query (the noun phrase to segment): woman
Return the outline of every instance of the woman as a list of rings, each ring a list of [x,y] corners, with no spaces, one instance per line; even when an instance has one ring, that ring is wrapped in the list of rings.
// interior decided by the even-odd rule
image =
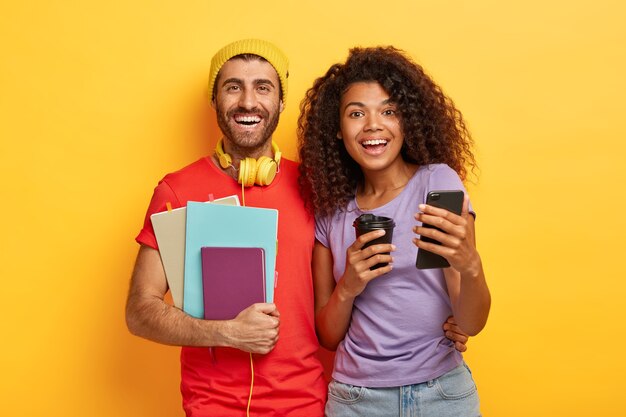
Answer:
[[[490,307],[490,298],[480,257],[475,246],[473,213],[466,195],[461,216],[424,204],[428,190],[464,190],[462,181],[475,164],[471,149],[472,142],[459,111],[417,64],[393,47],[353,48],[345,64],[334,64],[310,89],[302,103],[298,129],[302,187],[310,209],[316,214],[316,236],[313,265],[317,333],[322,346],[337,351],[326,411],[328,416],[404,415],[418,411],[424,416],[480,416],[476,387],[461,355],[440,331],[440,323],[453,314],[460,329],[471,335],[477,334],[485,325]],[[364,248],[365,244],[383,235],[381,231],[366,233],[355,240],[353,221],[364,212],[392,218],[395,222],[392,244],[377,244]],[[415,266],[417,250],[428,250],[444,257],[451,266],[444,269],[417,270]],[[421,241],[418,236],[431,237],[443,244],[438,245]],[[435,225],[441,230],[426,228],[417,222]],[[389,265],[370,269],[381,262]]]

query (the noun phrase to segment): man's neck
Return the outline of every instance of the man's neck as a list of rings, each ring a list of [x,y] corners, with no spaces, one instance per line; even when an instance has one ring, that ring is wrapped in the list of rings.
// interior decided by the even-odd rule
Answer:
[[[231,156],[233,166],[237,169],[239,169],[240,161],[246,158],[252,158],[257,159],[262,156],[266,156],[273,159],[274,157],[272,147],[272,140],[270,138],[264,143],[254,147],[242,147],[234,144],[225,137],[222,139],[223,149],[225,153]]]

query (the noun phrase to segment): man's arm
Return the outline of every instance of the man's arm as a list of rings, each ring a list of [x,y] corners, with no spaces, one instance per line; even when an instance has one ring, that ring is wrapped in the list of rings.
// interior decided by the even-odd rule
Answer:
[[[138,336],[163,344],[185,346],[227,346],[254,353],[267,353],[272,350],[278,340],[279,314],[274,304],[262,303],[255,304],[244,310],[233,320],[201,320],[188,315],[181,310],[164,302],[164,296],[168,288],[159,252],[143,244],[139,251],[131,280],[126,307],[126,321],[130,332]]]

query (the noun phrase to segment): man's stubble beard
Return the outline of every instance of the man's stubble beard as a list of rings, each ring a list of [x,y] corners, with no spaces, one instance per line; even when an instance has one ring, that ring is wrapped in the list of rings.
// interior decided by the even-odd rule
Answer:
[[[229,112],[224,112],[218,108],[216,110],[218,125],[223,134],[228,140],[231,146],[235,152],[239,153],[243,156],[254,153],[258,150],[264,147],[271,138],[278,125],[280,115],[279,111],[274,112],[271,116],[269,112],[263,110],[254,112],[248,111],[240,108],[232,110]],[[264,128],[259,132],[234,132],[229,124],[229,119],[234,121],[231,115],[236,113],[243,114],[255,114],[260,113],[263,118],[263,122],[267,122]]]

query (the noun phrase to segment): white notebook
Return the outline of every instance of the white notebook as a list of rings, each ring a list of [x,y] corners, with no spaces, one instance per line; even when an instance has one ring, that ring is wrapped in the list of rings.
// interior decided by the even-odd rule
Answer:
[[[156,213],[150,216],[159,248],[159,251],[174,304],[178,308],[183,309],[184,279],[185,250],[186,238],[186,207],[181,207],[173,210]],[[234,195],[207,202],[207,204],[216,204],[238,206],[240,205],[238,195]]]

